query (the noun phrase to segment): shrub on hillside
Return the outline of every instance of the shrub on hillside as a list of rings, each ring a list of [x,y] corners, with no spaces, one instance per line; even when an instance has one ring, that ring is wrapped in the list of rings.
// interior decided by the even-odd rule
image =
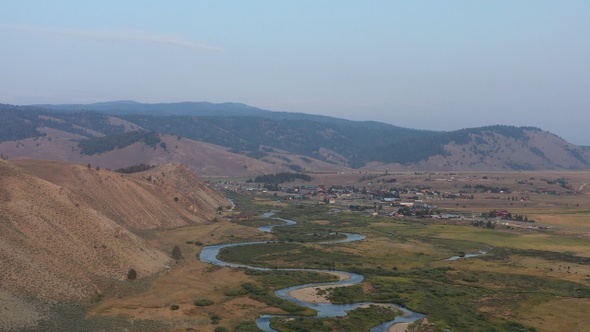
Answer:
[[[207,299],[201,298],[203,299],[197,299],[193,301],[194,305],[197,306],[209,306],[214,304],[214,301],[210,300],[211,299]]]
[[[127,275],[127,279],[129,280],[133,280],[137,279],[137,273],[135,269],[131,268],[128,272]]]

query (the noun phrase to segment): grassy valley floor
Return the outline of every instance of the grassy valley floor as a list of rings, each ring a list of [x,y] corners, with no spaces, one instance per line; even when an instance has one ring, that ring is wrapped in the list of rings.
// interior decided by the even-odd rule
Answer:
[[[351,287],[307,289],[303,292],[311,299],[341,303],[365,301],[400,304],[428,316],[427,324],[410,324],[409,329],[415,331],[584,331],[590,324],[590,316],[584,313],[590,302],[590,225],[587,221],[590,196],[586,194],[563,196],[530,193],[528,202],[509,203],[485,198],[485,193],[464,201],[438,201],[437,205],[453,213],[479,213],[493,209],[508,208],[538,221],[534,225],[550,225],[547,229],[524,227],[498,227],[494,229],[472,226],[468,220],[453,222],[445,220],[374,216],[370,213],[349,211],[345,206],[321,205],[313,201],[279,201],[273,193],[253,194],[232,194],[237,207],[235,211],[224,211],[216,223],[148,234],[152,244],[166,252],[178,245],[184,257],[166,273],[153,280],[145,290],[119,296],[107,296],[90,309],[89,316],[134,320],[150,319],[165,325],[170,331],[258,331],[253,322],[261,313],[311,315],[309,311],[273,298],[273,290],[309,281],[328,280],[335,276],[275,271],[256,273],[248,270],[214,266],[198,261],[199,249],[205,245],[234,242],[278,240],[282,242],[228,248],[220,254],[223,260],[265,267],[332,269],[364,274],[365,280],[360,284]],[[282,331],[341,331],[368,324],[357,311],[346,318],[327,319],[301,318],[294,320],[274,319],[273,327]],[[297,225],[277,228],[275,234],[261,233],[257,227],[269,224],[269,220],[258,217],[272,209],[278,217],[297,220]],[[349,232],[366,235],[363,241],[330,245],[318,244],[325,234]],[[449,261],[449,257],[480,252],[487,251],[486,255]],[[498,185],[527,186],[517,183],[517,174]],[[231,221],[230,216],[240,214],[254,216]],[[581,186],[585,178],[576,174],[576,185]],[[373,318],[375,312],[362,314]],[[423,183],[422,177],[413,180]]]

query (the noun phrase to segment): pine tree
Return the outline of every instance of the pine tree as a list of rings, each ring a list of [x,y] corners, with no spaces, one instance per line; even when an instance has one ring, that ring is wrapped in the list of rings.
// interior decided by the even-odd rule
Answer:
[[[171,257],[176,260],[179,260],[183,258],[181,251],[178,245],[177,245],[173,248],[172,252]]]

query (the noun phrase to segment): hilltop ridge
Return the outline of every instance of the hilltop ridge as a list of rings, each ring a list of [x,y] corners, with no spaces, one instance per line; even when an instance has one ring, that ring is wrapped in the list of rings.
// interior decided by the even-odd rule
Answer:
[[[353,121],[316,115],[268,111],[238,103],[176,103],[144,104],[126,101],[79,105],[47,105],[25,106],[0,105],[0,154],[10,159],[31,158],[49,159],[91,164],[114,169],[141,163],[157,165],[172,162],[183,163],[198,175],[213,177],[246,177],[287,171],[296,172],[411,170],[445,171],[482,170],[498,171],[517,170],[590,169],[590,150],[565,141],[556,135],[535,127],[523,126],[494,125],[443,132],[412,129],[370,121]]]

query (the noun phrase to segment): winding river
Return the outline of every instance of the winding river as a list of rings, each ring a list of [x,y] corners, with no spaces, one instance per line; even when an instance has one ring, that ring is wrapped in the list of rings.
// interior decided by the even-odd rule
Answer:
[[[333,271],[313,269],[290,269],[286,268],[278,270],[289,271],[307,271],[345,275],[348,277],[339,281],[333,282],[311,283],[289,287],[275,291],[275,295],[279,297],[293,302],[299,305],[313,309],[317,311],[317,317],[334,317],[347,315],[347,312],[363,306],[374,304],[378,305],[383,303],[363,302],[348,304],[314,303],[301,301],[288,295],[292,291],[308,287],[353,285],[361,282],[364,278],[362,275],[343,271]],[[263,242],[246,242],[216,245],[203,247],[200,256],[201,261],[211,263],[217,265],[222,266],[260,270],[277,270],[275,269],[265,268],[225,262],[218,259],[217,257],[221,248],[257,244],[268,243],[268,240]],[[426,317],[424,314],[417,313],[396,304],[390,304],[404,313],[393,320],[385,322],[372,328],[370,332],[387,332],[390,327],[396,323],[411,322]],[[261,315],[256,321],[259,328],[265,331],[274,332],[279,332],[270,327],[270,319],[277,315]],[[346,233],[342,233],[347,237],[341,240],[328,242],[319,242],[326,245],[363,240],[365,236],[356,234]],[[266,232],[272,232],[273,227],[293,225],[296,221],[277,218],[272,218],[284,222],[280,224],[260,227],[259,230]],[[266,218],[270,218],[274,215],[271,211],[262,216]]]

